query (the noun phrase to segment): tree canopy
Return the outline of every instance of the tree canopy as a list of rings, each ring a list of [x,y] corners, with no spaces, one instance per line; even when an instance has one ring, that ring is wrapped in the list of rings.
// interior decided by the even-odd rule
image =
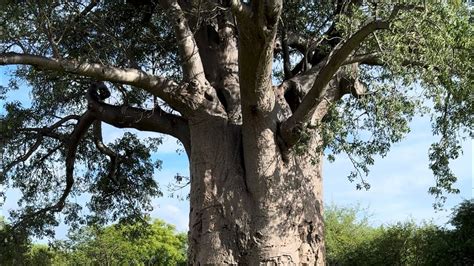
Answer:
[[[123,265],[127,264],[140,265],[184,265],[186,260],[186,235],[182,233],[177,233],[174,227],[160,220],[155,220],[151,222],[123,225],[117,224],[106,226],[84,226],[72,232],[66,240],[56,240],[49,245],[31,243],[28,239],[24,239],[21,246],[5,245],[11,249],[2,249],[0,256],[3,265]],[[0,233],[4,233],[6,229],[0,229]]]
[[[429,160],[437,183],[428,191],[442,200],[445,192],[456,193],[455,178],[448,164],[461,153],[460,139],[473,136],[474,115],[473,70],[474,34],[469,12],[463,4],[397,4],[374,1],[261,1],[178,1],[95,1],[8,1],[0,7],[0,65],[19,65],[11,71],[9,86],[0,88],[0,96],[5,102],[0,124],[2,158],[0,182],[4,187],[19,189],[22,193],[19,210],[13,210],[10,215],[15,228],[23,228],[33,234],[52,234],[62,211],[65,222],[76,226],[120,219],[134,221],[150,208],[150,199],[163,194],[153,174],[161,162],[152,160],[151,154],[160,145],[161,139],[141,139],[129,132],[112,143],[103,143],[101,124],[106,123],[116,127],[158,132],[175,136],[188,152],[191,146],[188,118],[196,114],[206,114],[238,126],[243,124],[241,106],[256,106],[264,113],[277,112],[281,145],[301,154],[312,148],[307,141],[315,129],[321,133],[324,146],[316,147],[333,161],[340,152],[348,155],[355,169],[349,177],[360,188],[369,188],[369,183],[364,178],[376,155],[386,155],[392,144],[401,140],[409,131],[409,122],[415,114],[431,115],[433,132],[440,139],[430,147]],[[259,38],[275,38],[268,50],[270,65],[259,73],[257,81],[271,86],[270,90],[251,92],[260,97],[258,101],[243,103],[247,96],[234,87],[226,86],[207,69],[218,60],[205,54],[228,40],[220,24],[235,21],[228,29],[238,28],[239,49],[254,49],[246,38],[253,26],[249,18],[258,18],[265,26]],[[30,88],[30,104],[25,105],[5,99],[7,93],[24,86]],[[210,46],[197,48],[194,38],[205,31]],[[70,199],[84,194],[91,195],[90,201],[84,206]],[[232,16],[228,21],[218,21],[222,16]],[[240,68],[241,77],[251,70]],[[251,55],[239,55],[240,63]],[[79,215],[84,207],[89,209],[85,216]],[[331,90],[335,81],[340,90]]]
[[[473,217],[474,200],[465,200],[453,209],[451,221],[452,228],[440,227],[428,221],[418,224],[413,221],[407,221],[375,227],[369,224],[370,218],[366,212],[357,207],[340,207],[333,205],[326,209],[325,215],[327,255],[329,265],[379,265],[383,264],[394,265],[434,265],[438,264],[445,265],[470,265],[474,260],[473,253],[474,249],[472,229],[472,223],[466,217]]]

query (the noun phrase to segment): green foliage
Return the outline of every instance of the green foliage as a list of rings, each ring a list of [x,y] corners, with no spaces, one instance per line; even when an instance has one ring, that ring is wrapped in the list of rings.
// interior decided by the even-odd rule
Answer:
[[[67,265],[67,261],[65,256],[61,252],[46,245],[42,244],[33,244],[30,249],[25,255],[25,265],[46,266],[54,266]]]
[[[474,202],[466,200],[454,209],[453,216],[451,223],[455,228],[451,230],[439,227],[430,223],[419,225],[412,221],[374,228],[368,225],[366,216],[357,208],[339,208],[331,205],[326,211],[325,215],[327,260],[330,265],[471,265],[474,261],[474,237],[472,225]],[[356,218],[362,214],[362,219]]]
[[[38,244],[31,244],[26,240],[23,245],[11,244],[7,249],[0,245],[0,265],[185,265],[186,259],[186,242],[187,238],[184,233],[177,233],[174,227],[160,220],[155,220],[151,223],[142,224],[138,223],[123,225],[118,224],[105,227],[82,227],[70,236],[70,240],[64,241],[57,241],[50,246]]]
[[[8,265],[20,265],[25,262],[25,255],[28,251],[30,243],[28,236],[23,232],[16,232],[16,234],[12,234],[12,228],[10,224],[6,223],[4,217],[0,215],[0,239],[3,241],[0,241],[0,264],[4,263]]]
[[[361,210],[360,206],[349,208],[338,207],[335,205],[331,205],[326,208],[324,213],[325,227],[325,232],[326,254],[328,262],[333,262],[335,261],[342,262],[341,257],[345,261],[350,261],[349,254],[355,254],[357,250],[361,246],[369,239],[373,238],[380,232],[369,226],[368,215]]]
[[[449,167],[450,161],[458,158],[461,153],[460,140],[474,135],[474,99],[473,95],[474,59],[474,49],[472,15],[460,1],[449,1],[444,3],[424,2],[420,4],[416,3],[385,1],[335,1],[343,4],[335,9],[331,1],[312,3],[301,1],[289,1],[285,4],[282,16],[284,23],[283,27],[290,32],[296,32],[306,40],[306,45],[318,44],[318,49],[312,58],[323,59],[339,40],[347,39],[369,21],[378,20],[391,21],[389,30],[378,31],[370,35],[355,52],[356,55],[376,55],[377,60],[362,62],[355,77],[365,86],[366,92],[356,97],[345,97],[335,104],[320,127],[329,161],[333,161],[338,154],[347,154],[354,168],[349,177],[350,182],[357,181],[356,185],[358,189],[371,187],[365,178],[376,156],[384,157],[394,143],[399,142],[409,131],[409,123],[415,115],[431,115],[433,134],[440,136],[440,141],[432,145],[429,156],[430,166],[436,179],[436,184],[428,190],[438,199],[434,207],[441,207],[445,199],[444,193],[459,193],[458,189],[453,186],[457,179]],[[297,49],[290,49],[291,58],[300,58],[306,56]],[[308,137],[303,135],[303,141],[299,143],[295,150],[302,153],[306,150],[304,139]],[[283,76],[282,69],[274,75],[279,79]],[[328,26],[328,21],[335,22],[335,28]],[[401,8],[396,14],[392,11],[397,8]],[[282,59],[278,56],[276,60],[281,64]]]
[[[474,199],[462,201],[456,208],[454,208],[452,217],[450,221],[451,225],[455,228],[452,241],[460,244],[453,248],[452,252],[458,259],[459,263],[474,264]]]
[[[153,223],[145,225],[138,223],[126,225],[113,225],[102,228],[96,227],[84,227],[71,236],[71,242],[61,243],[68,248],[67,256],[69,265],[179,265],[185,263],[186,255],[186,234],[177,234],[174,227],[159,220],[155,220]]]
[[[163,10],[155,10],[148,28],[141,24],[143,13],[138,6],[112,1],[99,1],[96,7],[83,17],[78,17],[86,3],[82,1],[63,3],[28,1],[8,1],[0,5],[0,54],[11,48],[17,51],[51,57],[53,52],[46,28],[61,41],[57,48],[65,59],[103,63],[121,67],[142,67],[151,73],[165,72],[169,75],[179,76],[180,72],[177,57],[177,50],[172,26]],[[58,117],[82,114],[87,109],[85,93],[92,81],[88,78],[48,71],[34,67],[19,67],[13,69],[10,85],[0,88],[0,99],[4,99],[6,93],[27,85],[30,93],[25,105],[5,99],[0,116],[0,139],[2,155],[2,165],[0,175],[0,184],[6,189],[15,188],[20,190],[22,197],[19,202],[21,209],[11,213],[12,222],[17,222],[41,209],[56,204],[60,195],[58,188],[64,187],[65,173],[64,165],[66,150],[64,143],[74,128],[76,120],[72,119],[51,131],[57,138],[43,137],[39,140],[39,132],[25,129],[48,127],[58,121]],[[89,192],[92,201],[86,206],[67,200],[63,212],[65,222],[74,228],[86,223],[105,223],[119,219],[138,220],[150,209],[150,199],[162,195],[159,185],[152,179],[154,171],[160,168],[161,163],[151,158],[151,154],[161,143],[159,139],[142,140],[131,134],[126,134],[107,146],[121,155],[121,164],[115,181],[106,178],[111,163],[108,157],[98,152],[94,144],[91,130],[89,130],[79,145],[76,157],[73,189],[69,196],[78,196]],[[134,88],[117,84],[109,84],[112,94],[110,101],[122,102],[135,107],[148,107],[153,103],[150,95]],[[30,234],[43,235],[53,235],[52,227],[58,224],[59,217],[53,214],[32,216],[29,223]],[[40,144],[27,160],[20,160],[36,143]],[[80,213],[91,213],[87,218]],[[85,206],[89,210],[81,212]]]
[[[127,133],[110,145],[111,149],[121,156],[120,163],[120,167],[113,178],[109,178],[108,174],[108,162],[103,159],[94,160],[89,162],[89,173],[86,173],[86,177],[93,178],[94,176],[98,179],[90,185],[89,191],[92,195],[91,201],[88,205],[93,214],[89,218],[89,223],[105,223],[108,218],[114,220],[121,217],[125,219],[135,219],[140,216],[142,210],[151,211],[151,198],[163,195],[161,191],[153,178],[154,168],[160,169],[161,161],[152,162],[151,152],[155,151],[162,142],[161,138],[148,139],[145,145],[135,134]]]
[[[364,178],[376,155],[385,156],[392,144],[401,140],[409,131],[409,123],[415,114],[429,114],[432,120],[433,134],[440,136],[440,141],[432,145],[429,156],[430,166],[436,179],[436,185],[430,188],[429,192],[435,195],[438,200],[434,207],[440,207],[445,199],[444,193],[459,193],[453,185],[457,179],[449,167],[450,161],[458,158],[462,152],[460,144],[461,140],[474,135],[474,99],[473,95],[474,59],[474,28],[471,21],[471,14],[464,5],[454,4],[432,4],[414,5],[399,3],[402,8],[393,19],[389,30],[376,32],[369,37],[355,53],[361,55],[376,53],[379,59],[377,63],[371,62],[361,68],[359,79],[366,87],[367,92],[358,99],[352,98],[344,98],[335,106],[327,118],[328,126],[323,127],[323,134],[326,145],[330,150],[329,158],[334,159],[336,154],[345,153],[349,156],[355,169],[348,178],[352,181],[359,177],[358,188],[369,187]],[[368,5],[357,8],[339,18],[337,27],[348,37],[358,30],[367,21],[373,19],[387,20],[391,17],[393,8],[397,5],[390,2],[368,1]]]

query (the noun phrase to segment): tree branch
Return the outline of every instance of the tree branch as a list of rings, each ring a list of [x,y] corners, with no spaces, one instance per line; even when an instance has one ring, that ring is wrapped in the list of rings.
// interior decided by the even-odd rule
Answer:
[[[40,147],[45,137],[49,137],[63,142],[65,141],[65,136],[57,133],[53,132],[53,130],[59,127],[64,123],[72,119],[80,120],[80,116],[74,115],[70,115],[60,119],[60,120],[56,122],[52,125],[48,127],[36,128],[22,128],[18,130],[21,132],[36,132],[37,136],[35,143],[31,146],[27,152],[16,159],[7,165],[2,169],[2,173],[5,173],[9,171],[16,165],[29,159],[34,152]]]
[[[188,151],[190,147],[190,140],[188,123],[183,117],[168,113],[160,109],[147,110],[139,108],[124,105],[122,106],[116,106],[100,102],[91,95],[94,88],[90,88],[88,92],[87,97],[89,105],[89,111],[99,120],[119,128],[134,128],[143,131],[152,131],[170,135],[180,140]]]
[[[0,65],[31,65],[46,70],[51,70],[61,72],[65,72],[90,77],[98,80],[114,82],[130,85],[144,89],[148,92],[162,99],[175,109],[181,112],[188,108],[178,99],[177,92],[179,86],[176,82],[162,77],[150,75],[143,71],[135,69],[111,67],[96,63],[81,62],[73,60],[63,60],[53,59],[41,56],[9,52],[0,54]]]
[[[356,63],[367,65],[376,66],[387,66],[388,64],[381,59],[381,54],[377,52],[376,52],[371,53],[358,55],[355,55],[347,59],[344,63],[344,65],[346,65]],[[403,60],[401,63],[402,66],[413,66],[427,68],[431,67],[427,64],[419,61],[409,60]],[[439,70],[439,68],[435,66],[434,67],[435,70]]]
[[[289,147],[293,146],[299,139],[300,130],[301,124],[309,121],[317,107],[323,100],[329,88],[328,85],[334,75],[344,63],[349,56],[365,39],[371,33],[379,29],[387,29],[389,26],[389,22],[377,20],[369,23],[360,29],[347,40],[341,44],[337,45],[333,51],[325,61],[321,69],[317,72],[314,84],[292,116],[282,123],[281,128],[281,133],[283,139]]]
[[[290,79],[292,76],[290,59],[290,55],[289,46],[290,46],[288,32],[286,26],[282,21],[281,26],[281,42],[283,55],[283,59],[284,75],[285,79]]]
[[[181,55],[184,78],[186,81],[190,81],[194,79],[199,81],[203,86],[206,81],[204,69],[199,52],[198,47],[194,38],[194,35],[190,28],[187,20],[182,9],[177,0],[168,0],[167,3],[170,10],[173,14],[175,22],[174,25],[175,32],[178,43],[179,49]]]
[[[74,182],[74,167],[76,156],[77,148],[80,141],[83,137],[95,119],[91,113],[88,111],[82,115],[76,126],[74,130],[71,134],[69,140],[67,144],[66,157],[66,185],[60,197],[56,203],[47,207],[43,208],[32,213],[28,214],[20,219],[18,223],[13,226],[14,229],[22,226],[26,224],[31,220],[43,215],[49,212],[54,213],[62,211],[65,205],[66,200],[72,189]]]
[[[108,178],[115,181],[115,175],[117,171],[119,164],[119,159],[118,154],[111,149],[106,145],[103,143],[101,121],[99,120],[95,120],[93,126],[93,130],[94,142],[97,149],[102,153],[106,155],[110,158],[110,168],[107,177]]]
[[[57,212],[61,211],[64,207],[66,199],[71,191],[74,183],[74,168],[76,156],[77,148],[80,141],[83,137],[95,119],[91,112],[88,111],[82,115],[82,116],[71,135],[69,141],[67,145],[66,160],[66,186],[61,197],[50,211]]]
[[[369,53],[365,54],[355,55],[351,57],[347,58],[347,59],[344,63],[344,65],[348,64],[357,63],[369,65],[381,65],[385,64],[380,60],[380,54],[377,52],[372,52],[374,53]]]
[[[25,162],[41,145],[43,141],[43,136],[42,134],[38,134],[38,136],[34,144],[30,147],[26,153],[20,156],[13,161],[11,162],[2,169],[1,173],[4,174],[5,174],[11,170],[14,166],[22,162]]]

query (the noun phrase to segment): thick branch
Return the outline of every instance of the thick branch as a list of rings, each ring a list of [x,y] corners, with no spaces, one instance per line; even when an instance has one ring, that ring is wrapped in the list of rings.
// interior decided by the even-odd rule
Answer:
[[[298,141],[300,132],[297,129],[304,123],[310,120],[316,108],[323,100],[329,88],[328,85],[334,75],[344,63],[351,53],[364,41],[367,36],[376,30],[381,29],[385,29],[389,27],[389,23],[384,21],[378,21],[378,20],[369,23],[363,27],[342,44],[338,45],[326,61],[324,65],[317,74],[314,83],[312,87],[292,116],[285,121],[281,126],[281,134],[287,145],[290,147]]]
[[[139,108],[127,106],[116,106],[100,102],[91,95],[91,90],[89,90],[87,97],[88,99],[90,112],[99,120],[119,128],[134,128],[143,131],[152,131],[167,134],[177,138],[182,142],[186,149],[190,148],[189,130],[187,122],[183,117],[168,113],[160,109],[147,110]]]
[[[29,65],[37,67],[41,69],[64,72],[86,76],[99,80],[114,82],[131,85],[144,89],[150,93],[162,99],[175,109],[181,111],[186,108],[175,96],[178,84],[171,80],[161,77],[150,75],[140,70],[123,68],[118,68],[95,63],[80,62],[73,60],[59,60],[35,55],[14,53],[6,53],[0,54],[0,65]]]
[[[71,191],[74,183],[74,168],[76,156],[77,148],[80,141],[83,137],[92,124],[95,119],[91,112],[87,111],[81,118],[78,123],[71,135],[67,146],[66,157],[66,185],[63,191],[62,195],[58,201],[51,210],[55,212],[60,212],[64,207],[66,199]]]
[[[115,180],[115,175],[117,171],[119,164],[119,158],[116,152],[115,152],[106,145],[103,142],[101,122],[100,120],[96,120],[95,122],[94,120],[93,130],[94,142],[97,149],[102,153],[106,155],[110,158],[110,168],[107,177],[108,178],[112,180]]]
[[[203,86],[206,80],[203,66],[199,52],[193,33],[190,28],[187,20],[181,7],[176,0],[168,0],[168,6],[173,14],[175,22],[175,31],[176,37],[178,41],[179,50],[181,55],[183,72],[185,80],[190,81],[194,79],[198,80]]]
[[[241,101],[243,117],[248,113],[255,113],[256,110],[266,113],[272,111],[275,103],[275,97],[272,90],[271,81],[274,42],[277,30],[277,26],[281,12],[282,2],[278,0],[267,0],[263,1],[251,1],[253,16],[249,18],[244,16],[237,16],[237,24],[239,31],[239,76],[241,95]]]

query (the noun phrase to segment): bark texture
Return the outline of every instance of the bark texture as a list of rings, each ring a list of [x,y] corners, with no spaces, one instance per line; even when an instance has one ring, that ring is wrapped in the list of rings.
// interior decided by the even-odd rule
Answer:
[[[288,162],[284,162],[276,151],[267,161],[258,161],[258,165],[270,165],[272,170],[265,170],[265,176],[251,176],[246,173],[243,155],[243,147],[241,127],[203,117],[202,120],[190,122],[190,126],[192,146],[190,160],[191,181],[189,251],[189,265],[196,265],[324,265],[323,223],[322,216],[322,189],[321,164],[311,160],[316,158],[307,154],[300,156],[293,154]]]

